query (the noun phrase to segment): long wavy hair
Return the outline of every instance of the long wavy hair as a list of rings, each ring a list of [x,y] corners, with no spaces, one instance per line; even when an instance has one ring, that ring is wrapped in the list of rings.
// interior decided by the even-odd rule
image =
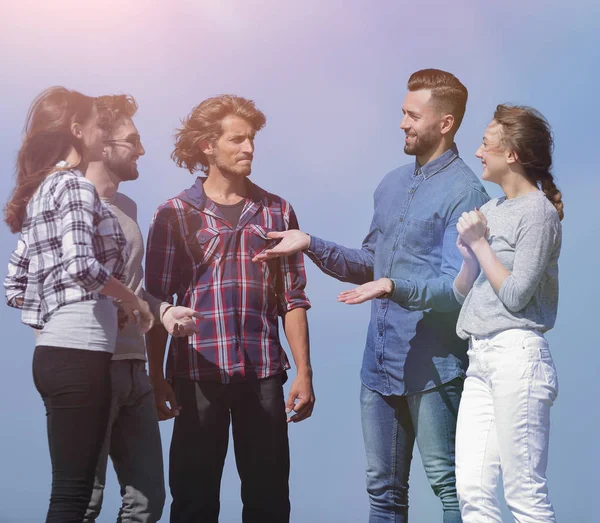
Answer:
[[[31,198],[46,176],[52,172],[59,161],[64,160],[74,147],[80,158],[84,158],[83,143],[75,137],[71,130],[73,122],[83,123],[89,119],[94,105],[94,99],[76,91],[69,90],[63,87],[52,87],[43,91],[33,102],[28,112],[24,129],[23,141],[18,153],[16,164],[16,184],[4,209],[5,221],[13,233],[20,232],[26,215],[26,207]]]
[[[220,95],[205,100],[195,107],[192,111],[182,122],[182,127],[176,130],[175,139],[175,148],[171,157],[179,167],[185,167],[191,174],[198,170],[208,173],[209,167],[209,161],[199,146],[203,141],[214,142],[222,135],[221,121],[228,116],[238,116],[250,123],[253,129],[257,132],[265,126],[266,120],[264,113],[257,109],[253,101],[234,95]]]
[[[561,191],[557,187],[551,172],[553,147],[553,137],[549,123],[541,113],[532,107],[502,104],[497,106],[493,119],[501,126],[501,135],[503,145],[515,152],[519,163],[523,168],[528,179],[542,190],[550,201],[556,208],[561,221],[564,217],[564,208]]]

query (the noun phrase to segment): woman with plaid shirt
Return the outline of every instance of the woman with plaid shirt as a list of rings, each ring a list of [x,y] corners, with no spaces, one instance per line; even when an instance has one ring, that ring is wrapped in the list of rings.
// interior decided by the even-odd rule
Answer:
[[[93,185],[83,174],[90,163],[102,159],[107,121],[92,98],[59,87],[46,90],[33,103],[28,114],[23,142],[18,155],[16,186],[5,209],[5,219],[12,231],[20,234],[16,248],[10,259],[8,275],[4,282],[8,305],[22,309],[22,321],[38,331],[33,363],[34,382],[46,406],[48,435],[53,474],[52,490],[46,522],[81,523],[91,495],[96,465],[106,431],[110,401],[110,379],[109,368],[118,328],[117,308],[110,297],[118,300],[125,315],[144,331],[150,328],[153,320],[147,304],[122,283],[126,256],[126,241],[116,217],[104,206]]]

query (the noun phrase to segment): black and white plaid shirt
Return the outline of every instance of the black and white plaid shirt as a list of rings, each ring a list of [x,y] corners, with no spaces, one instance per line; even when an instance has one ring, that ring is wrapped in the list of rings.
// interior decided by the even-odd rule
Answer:
[[[103,204],[91,182],[80,171],[67,169],[67,164],[63,162],[57,165],[63,169],[49,175],[35,192],[27,207],[27,212],[17,246],[10,259],[7,276],[4,283],[8,305],[22,309],[22,322],[35,328],[42,328],[54,311],[64,305],[75,302],[103,298],[98,292],[108,281],[111,275],[124,282],[126,250],[126,240],[115,215]]]

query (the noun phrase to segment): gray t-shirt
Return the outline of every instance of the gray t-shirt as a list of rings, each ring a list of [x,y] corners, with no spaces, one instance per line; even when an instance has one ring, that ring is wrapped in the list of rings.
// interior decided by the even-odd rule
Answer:
[[[558,265],[562,236],[561,223],[556,209],[542,191],[536,191],[517,198],[508,199],[504,197],[489,201],[481,209],[487,218],[490,234],[489,241],[498,258],[511,274],[503,282],[497,294],[482,271],[465,299],[454,287],[456,299],[463,304],[457,324],[457,334],[465,340],[470,336],[487,337],[509,329],[533,329],[544,332],[552,328],[556,318],[558,302]]]
[[[142,234],[137,221],[137,206],[133,200],[118,191],[112,198],[102,198],[103,202],[117,217],[127,241],[129,252],[129,257],[126,261],[125,284],[148,303],[157,323],[160,323],[161,312],[167,304],[161,306],[162,302],[152,296],[143,289],[143,271],[142,262],[144,255],[144,246]],[[117,336],[113,360],[135,359],[146,360],[145,341],[138,328],[134,323],[128,322],[124,328],[120,331]]]
[[[97,299],[80,301],[63,305],[53,312],[43,329],[34,331],[36,335],[36,346],[48,346],[108,352],[113,353],[115,349],[117,330],[117,309],[112,299]]]

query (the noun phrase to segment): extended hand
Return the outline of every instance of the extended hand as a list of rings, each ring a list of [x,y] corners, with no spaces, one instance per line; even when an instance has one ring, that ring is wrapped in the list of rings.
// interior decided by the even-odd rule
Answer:
[[[487,220],[484,214],[476,208],[474,211],[468,212],[463,212],[457,223],[457,229],[459,233],[459,239],[465,244],[470,247],[477,242],[486,238],[488,234],[487,227]]]
[[[364,284],[351,290],[342,292],[338,297],[338,301],[348,304],[359,304],[369,300],[383,296],[392,292],[392,281],[388,278],[381,278],[381,279]]]
[[[294,229],[280,232],[273,231],[268,233],[269,238],[281,240],[275,247],[265,250],[254,257],[252,261],[258,261],[262,262],[274,258],[284,256],[288,256],[307,249],[310,244],[310,236],[299,230]]]
[[[162,323],[166,330],[174,337],[185,337],[190,336],[195,333],[199,332],[199,327],[193,319],[203,319],[202,314],[190,308],[179,306],[168,307],[162,317]]]
[[[171,386],[162,375],[161,377],[151,378],[151,383],[153,388],[156,407],[159,421],[167,420],[179,415],[180,408],[176,401],[174,392]]]
[[[141,334],[146,334],[152,327],[154,323],[154,317],[151,312],[147,302],[137,296],[133,295],[132,300],[123,300],[121,304],[124,312],[130,321],[137,325]]]
[[[295,412],[295,414],[286,421],[295,423],[303,420],[311,416],[314,407],[315,399],[312,383],[312,375],[305,373],[299,373],[292,384],[286,404],[286,413]]]

